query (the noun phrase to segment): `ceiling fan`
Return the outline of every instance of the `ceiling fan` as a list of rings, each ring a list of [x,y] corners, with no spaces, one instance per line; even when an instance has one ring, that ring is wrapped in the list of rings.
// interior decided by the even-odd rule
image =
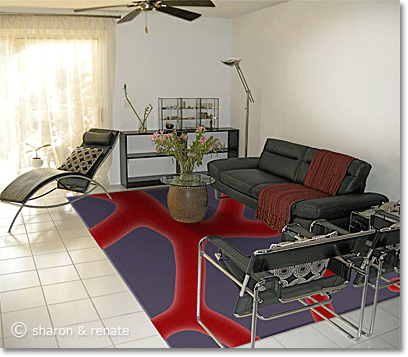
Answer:
[[[175,6],[215,7],[214,3],[209,0],[145,0],[143,1],[134,1],[130,3],[122,5],[117,5],[93,7],[90,8],[74,9],[74,12],[78,12],[94,10],[99,10],[118,7],[134,8],[134,9],[118,21],[118,24],[128,22],[132,20],[142,12],[152,11],[153,10],[168,14],[188,21],[191,21],[201,16],[201,14],[174,7]]]

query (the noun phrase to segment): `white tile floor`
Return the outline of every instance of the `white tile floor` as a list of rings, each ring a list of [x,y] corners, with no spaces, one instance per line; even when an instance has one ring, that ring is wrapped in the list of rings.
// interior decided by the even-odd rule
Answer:
[[[70,205],[64,207],[44,210],[24,209],[10,235],[7,230],[16,209],[0,202],[0,347],[11,348],[168,348],[167,344],[162,339],[139,304],[109,261],[97,245]],[[340,333],[325,321],[312,324],[263,339],[256,343],[256,348],[325,348],[334,349],[341,348],[400,349],[401,333],[400,298],[395,298],[379,304],[376,327],[371,338],[362,337],[360,341],[354,342]],[[40,199],[48,203],[61,201],[64,195],[61,191]],[[28,332],[25,337],[19,338],[12,335],[13,324],[16,333],[24,331],[17,323],[24,323]],[[351,319],[356,319],[356,311],[344,314]],[[111,191],[121,190],[120,186],[112,186]],[[105,328],[110,330],[110,336],[103,333]]]

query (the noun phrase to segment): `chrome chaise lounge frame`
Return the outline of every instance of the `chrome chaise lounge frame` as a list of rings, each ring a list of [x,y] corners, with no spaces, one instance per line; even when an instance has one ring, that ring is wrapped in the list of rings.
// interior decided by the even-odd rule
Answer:
[[[9,204],[14,205],[19,207],[9,227],[9,234],[18,216],[25,207],[29,208],[42,209],[55,208],[71,204],[92,193],[95,189],[99,187],[111,198],[107,190],[99,183],[92,178],[110,154],[115,146],[119,136],[119,132],[114,130],[92,128],[84,134],[84,140],[81,146],[89,148],[100,147],[104,150],[101,156],[96,160],[87,174],[83,174],[64,170],[49,168],[43,168],[35,169],[18,177],[3,190],[0,195],[0,201]],[[49,205],[40,205],[30,204],[30,202],[45,196],[58,189],[62,189],[83,194],[71,200],[62,203]],[[52,182],[57,182],[56,186],[46,192],[39,195],[35,196],[41,189]],[[94,139],[99,135],[103,135],[109,141],[101,143]],[[92,138],[87,141],[87,133]]]
[[[286,296],[283,292],[285,288],[280,280],[271,274],[270,270],[312,262],[330,258],[328,269],[332,271],[330,267],[330,262],[336,263],[335,257],[351,254],[360,250],[369,237],[373,237],[374,231],[367,231],[318,239],[310,239],[284,246],[258,250],[248,257],[218,236],[210,236],[202,238],[199,244],[198,272],[197,311],[197,320],[204,329],[222,349],[224,346],[202,321],[200,315],[202,275],[202,266],[203,258],[211,263],[235,283],[240,290],[234,313],[236,317],[252,316],[251,331],[251,340],[250,347],[254,348],[255,344],[257,319],[270,320],[306,310],[311,310],[318,313],[316,308],[331,303],[332,299],[331,294],[347,286],[351,275],[351,268],[342,264],[339,270],[334,272],[334,276],[321,278],[321,284],[314,281],[294,286],[299,288],[298,294],[292,286]],[[264,316],[258,312],[259,305],[266,301],[265,306],[296,301],[303,303],[301,307],[268,316]],[[220,250],[216,255],[217,261],[211,258],[204,250],[205,242],[211,242]],[[328,300],[318,301],[312,297],[317,294],[325,295]],[[230,262],[230,267],[221,261],[226,257]],[[248,302],[252,298],[252,309],[248,309]],[[247,298],[245,302],[238,307],[242,298]],[[314,303],[309,304],[303,300],[308,298]],[[238,311],[244,306],[245,311]]]

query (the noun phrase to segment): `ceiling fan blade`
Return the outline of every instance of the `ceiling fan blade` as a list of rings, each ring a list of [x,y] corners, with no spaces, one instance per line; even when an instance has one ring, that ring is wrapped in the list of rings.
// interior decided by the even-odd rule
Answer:
[[[184,20],[191,21],[201,16],[202,15],[194,12],[193,12],[172,7],[168,6],[164,7],[160,7],[156,8],[156,10],[173,16],[184,19]]]
[[[162,4],[168,6],[187,6],[206,7],[215,7],[215,5],[212,1],[208,0],[170,0],[166,1],[161,1]]]
[[[90,11],[91,10],[105,9],[119,7],[126,7],[135,6],[133,5],[126,4],[122,5],[118,5],[104,6],[94,7],[86,8],[74,9],[74,12]]]
[[[141,13],[141,8],[134,10],[129,13],[122,18],[117,22],[118,24],[128,22],[132,20]]]

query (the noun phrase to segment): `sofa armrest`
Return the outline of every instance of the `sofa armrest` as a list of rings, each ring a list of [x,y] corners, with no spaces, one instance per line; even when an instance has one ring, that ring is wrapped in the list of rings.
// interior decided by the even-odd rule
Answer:
[[[372,206],[376,206],[388,201],[387,197],[381,194],[373,193],[364,193],[360,194],[351,194],[329,197],[307,200],[295,203],[292,207],[292,211],[291,212],[293,216],[314,220],[321,218],[333,218],[347,216],[353,211],[359,211],[364,210]]]
[[[239,169],[251,169],[258,168],[259,162],[259,157],[251,157],[247,158],[238,158],[216,159],[211,161],[207,163],[208,171],[209,175],[215,178],[215,179],[219,179],[220,173],[224,171],[234,170]]]

